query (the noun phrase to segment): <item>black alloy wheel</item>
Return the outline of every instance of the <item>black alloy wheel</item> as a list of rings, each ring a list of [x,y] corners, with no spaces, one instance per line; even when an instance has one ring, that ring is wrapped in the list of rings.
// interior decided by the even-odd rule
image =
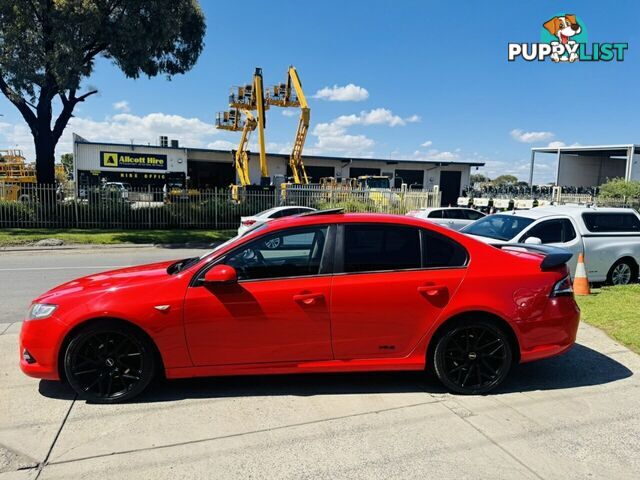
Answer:
[[[511,345],[508,338],[502,330],[491,322],[483,321],[475,321],[453,326],[438,339],[432,360],[435,372],[442,383],[451,391],[463,394],[481,394],[486,393],[495,388],[506,378],[513,362],[513,354]]]
[[[64,367],[67,380],[80,397],[94,403],[114,403],[126,401],[141,393],[147,386],[153,377],[155,369],[155,358],[150,342],[133,328],[118,324],[101,323],[92,325],[76,334],[69,343],[64,356]]]

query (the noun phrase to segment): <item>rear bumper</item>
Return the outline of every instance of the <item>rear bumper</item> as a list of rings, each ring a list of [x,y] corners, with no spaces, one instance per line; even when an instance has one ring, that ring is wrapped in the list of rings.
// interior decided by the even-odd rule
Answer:
[[[550,299],[541,318],[530,322],[525,321],[518,324],[522,334],[520,361],[524,363],[550,357],[564,353],[572,347],[575,343],[580,317],[580,311],[573,297],[558,297]]]
[[[58,368],[58,352],[65,330],[63,324],[53,317],[42,320],[32,320],[23,322],[19,338],[19,345],[20,367],[23,373],[31,377],[50,380],[60,380]],[[33,360],[27,361],[24,357],[25,349]]]

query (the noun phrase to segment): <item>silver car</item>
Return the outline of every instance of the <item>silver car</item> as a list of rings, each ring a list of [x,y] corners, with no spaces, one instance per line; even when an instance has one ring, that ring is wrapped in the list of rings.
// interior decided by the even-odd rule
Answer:
[[[485,217],[484,213],[471,208],[449,207],[440,207],[436,208],[426,208],[410,211],[407,215],[426,219],[440,225],[448,227],[455,230],[459,230],[479,219]]]

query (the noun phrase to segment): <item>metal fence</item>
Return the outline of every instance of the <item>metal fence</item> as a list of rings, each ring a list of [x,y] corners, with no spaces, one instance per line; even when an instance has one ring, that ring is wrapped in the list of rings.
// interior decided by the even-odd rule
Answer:
[[[22,186],[19,191],[0,188],[0,228],[152,229],[229,229],[238,227],[241,216],[249,216],[270,208],[287,205],[307,206],[320,209],[341,208],[351,212],[377,212],[403,214],[413,209],[440,206],[440,192],[436,191],[377,190],[309,185],[288,185],[286,189],[277,188],[235,191],[229,188],[206,190],[187,190],[173,191],[114,187],[99,187],[81,190],[78,196],[73,189],[44,185]]]

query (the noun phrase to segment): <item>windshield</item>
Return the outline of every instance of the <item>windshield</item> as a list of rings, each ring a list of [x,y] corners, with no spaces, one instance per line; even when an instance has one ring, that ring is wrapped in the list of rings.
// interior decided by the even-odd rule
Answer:
[[[481,236],[501,240],[509,240],[513,238],[535,220],[533,219],[512,215],[498,214],[485,217],[465,227],[461,230],[463,233]]]
[[[385,177],[386,178],[369,178],[365,180],[366,184],[367,187],[372,188],[379,188],[386,189],[390,188],[390,183],[389,179]]]

